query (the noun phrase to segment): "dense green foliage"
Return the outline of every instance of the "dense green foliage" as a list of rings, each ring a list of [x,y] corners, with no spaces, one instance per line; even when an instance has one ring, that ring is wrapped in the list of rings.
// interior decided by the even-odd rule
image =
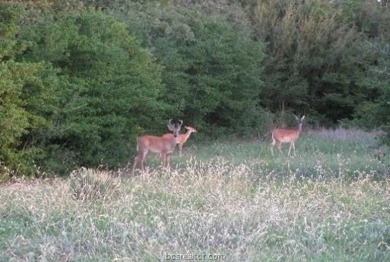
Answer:
[[[65,1],[15,1],[0,2],[0,155],[1,173],[6,175],[66,173],[78,166],[95,167],[102,164],[111,167],[126,165],[134,152],[135,137],[144,132],[160,134],[165,132],[166,122],[169,118],[183,119],[185,123],[196,126],[201,137],[216,137],[233,134],[243,137],[258,135],[265,136],[275,120],[287,121],[285,112],[304,113],[309,116],[308,123],[317,126],[342,124],[389,130],[390,75],[389,71],[390,51],[390,30],[386,23],[390,18],[388,1],[360,0],[327,1],[317,0],[306,1],[224,0],[205,1],[165,0],[138,1],[134,0],[108,1],[103,0]]]
[[[223,14],[206,15],[198,8],[189,9],[185,8],[167,8],[166,12],[161,12],[159,7],[152,6],[147,8],[134,6],[124,14],[117,9],[112,10],[127,23],[129,28],[154,54],[158,60],[164,66],[162,78],[168,90],[163,100],[174,106],[177,113],[173,114],[183,119],[188,123],[195,123],[200,128],[204,129],[203,133],[210,136],[215,132],[210,127],[228,130],[235,133],[248,135],[253,129],[247,130],[248,127],[258,127],[264,110],[259,107],[259,99],[263,83],[261,79],[263,68],[264,49],[262,44],[253,40],[253,33],[248,25],[243,25],[238,28],[230,22],[228,16]]]
[[[58,91],[60,99],[59,105],[61,109],[56,115],[49,134],[46,134],[45,144],[50,150],[50,160],[67,156],[65,162],[72,161],[77,165],[90,166],[104,165],[113,166],[117,164],[126,162],[129,154],[128,144],[123,142],[134,140],[135,136],[141,129],[141,124],[151,129],[159,119],[165,119],[164,111],[168,106],[159,101],[160,95],[163,91],[159,67],[149,53],[140,47],[139,43],[129,35],[124,25],[99,12],[83,12],[79,14],[65,14],[60,21],[45,22],[46,27],[33,30],[40,33],[38,41],[43,44],[33,46],[25,55],[26,59],[37,60],[49,60],[55,67],[60,69],[61,84]]]

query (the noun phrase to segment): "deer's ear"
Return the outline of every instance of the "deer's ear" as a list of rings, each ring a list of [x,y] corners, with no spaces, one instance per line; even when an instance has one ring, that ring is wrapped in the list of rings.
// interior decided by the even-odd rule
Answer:
[[[304,120],[305,116],[304,114],[301,119],[302,120]]]

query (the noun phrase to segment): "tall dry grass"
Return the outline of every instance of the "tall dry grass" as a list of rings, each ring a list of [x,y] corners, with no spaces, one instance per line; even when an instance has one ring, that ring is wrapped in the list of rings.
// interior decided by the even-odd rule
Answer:
[[[202,145],[195,148],[188,147],[185,157],[174,156],[174,168],[168,172],[154,167],[156,160],[150,159],[148,171],[136,176],[115,176],[120,172],[97,170],[82,169],[75,171],[69,179],[26,181],[0,185],[0,252],[4,261],[166,261],[173,260],[260,261],[388,261],[390,257],[390,204],[389,177],[377,170],[378,165],[387,165],[368,153],[372,137],[361,143],[332,144],[332,139],[313,132],[301,138],[297,144],[297,156],[289,158],[283,155],[272,158],[267,148],[269,142],[243,143],[234,142],[212,144],[202,150]],[[358,165],[355,158],[363,163]]]

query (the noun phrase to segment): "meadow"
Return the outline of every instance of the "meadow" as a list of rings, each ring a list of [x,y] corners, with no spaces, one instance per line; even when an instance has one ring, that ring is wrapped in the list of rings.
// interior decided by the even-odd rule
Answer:
[[[175,151],[170,170],[161,170],[157,156],[149,156],[147,160],[147,171],[129,175],[129,169],[111,170],[94,170],[82,168],[72,172],[68,178],[34,180],[21,179],[0,185],[0,261],[354,261],[390,261],[390,166],[389,149],[379,145],[378,133],[355,130],[319,130],[302,133],[296,144],[297,156],[287,156],[288,146],[284,146],[282,154],[271,155],[269,148],[270,141],[255,140],[247,141],[233,139],[218,142],[198,143],[190,138],[181,157]]]

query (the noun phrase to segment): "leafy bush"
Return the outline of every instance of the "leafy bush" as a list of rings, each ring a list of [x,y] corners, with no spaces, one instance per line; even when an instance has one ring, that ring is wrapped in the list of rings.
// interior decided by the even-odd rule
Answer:
[[[142,6],[135,5],[126,9],[119,7],[113,10],[116,16],[122,17],[132,34],[136,35],[141,42],[151,50],[163,67],[162,80],[168,89],[163,97],[164,101],[173,106],[172,114],[199,128],[203,129],[202,133],[212,137],[216,131],[225,134],[235,133],[244,136],[255,133],[258,129],[263,127],[258,119],[266,115],[265,110],[259,104],[259,99],[263,86],[263,76],[264,44],[253,39],[253,32],[246,17],[241,12],[239,17],[236,12],[229,17],[229,12],[208,10],[211,14],[202,9],[202,5],[190,5],[185,8],[150,4]],[[235,17],[234,23],[230,20]]]
[[[26,140],[35,142],[41,151],[32,158],[40,166],[49,172],[62,175],[80,166],[96,167],[102,164],[111,167],[126,164],[133,150],[136,136],[146,130],[154,132],[165,130],[165,122],[168,117],[166,113],[169,106],[161,100],[161,95],[164,91],[164,87],[161,83],[161,70],[150,53],[141,47],[137,40],[129,34],[124,24],[117,21],[113,18],[100,12],[83,9],[72,12],[50,10],[46,13],[37,13],[38,19],[23,21],[27,25],[24,31],[20,33],[20,41],[29,42],[30,46],[21,56],[24,61],[35,63],[42,60],[52,64],[57,73],[53,77],[56,85],[44,83],[46,87],[55,87],[49,98],[56,99],[55,113],[50,115],[50,125],[38,131],[33,131],[34,137],[28,136]],[[40,111],[49,103],[40,99]],[[25,141],[20,142],[25,146]]]
[[[20,38],[24,33],[21,25],[19,19],[26,16],[26,11],[13,5],[4,3],[0,3],[0,20],[2,21],[0,27],[0,161],[7,169],[7,175],[15,176],[24,175],[37,174],[38,170],[34,161],[40,158],[44,154],[37,142],[41,133],[44,137],[47,129],[51,124],[51,118],[58,106],[56,71],[50,64],[41,60],[32,62],[17,58],[22,55],[31,43]],[[3,170],[0,170],[0,175],[5,174]]]

